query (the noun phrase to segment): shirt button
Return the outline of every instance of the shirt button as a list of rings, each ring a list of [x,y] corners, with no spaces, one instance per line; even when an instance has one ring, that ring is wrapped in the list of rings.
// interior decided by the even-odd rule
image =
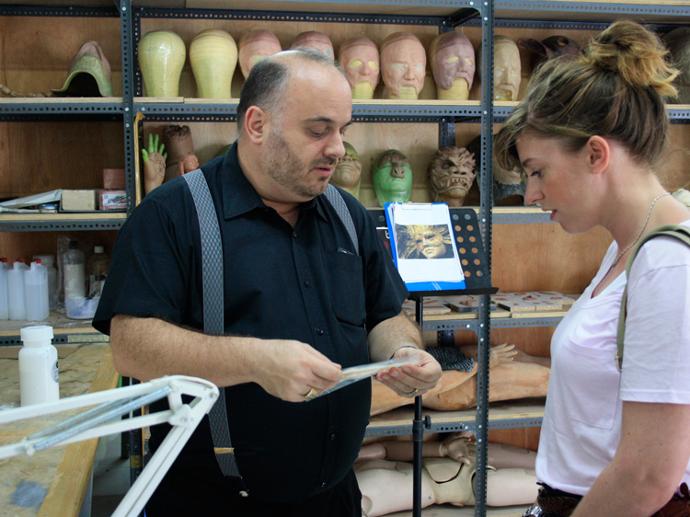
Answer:
[[[334,433],[330,433],[329,438],[332,441],[334,441],[336,437],[336,433],[332,432]]]
[[[321,488],[325,488],[327,485],[326,481],[323,481],[321,484]]]
[[[296,239],[297,237],[297,232],[295,231],[292,232],[292,237]]]
[[[317,328],[316,327],[315,331],[317,335],[322,336],[326,333],[325,332],[323,329]]]
[[[311,282],[309,280],[305,280],[304,282],[304,286],[308,288],[309,287],[311,287]]]

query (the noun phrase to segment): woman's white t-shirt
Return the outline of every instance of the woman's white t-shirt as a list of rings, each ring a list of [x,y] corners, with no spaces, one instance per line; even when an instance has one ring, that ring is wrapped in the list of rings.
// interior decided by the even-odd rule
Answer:
[[[580,495],[587,493],[601,472],[613,458],[620,439],[622,401],[661,403],[690,404],[690,251],[686,245],[672,238],[660,237],[645,243],[636,258],[630,273],[624,354],[622,373],[617,369],[616,350],[617,323],[626,276],[623,272],[594,299],[591,294],[611,265],[618,251],[615,241],[610,246],[595,277],[558,326],[551,341],[551,374],[536,463],[537,478],[553,488]],[[690,483],[690,463],[683,480]],[[681,223],[690,227],[690,220]]]

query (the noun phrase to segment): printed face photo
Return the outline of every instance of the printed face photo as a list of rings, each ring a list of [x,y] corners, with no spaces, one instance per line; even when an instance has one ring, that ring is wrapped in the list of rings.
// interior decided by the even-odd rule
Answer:
[[[399,259],[429,259],[450,258],[454,257],[449,229],[447,225],[396,225],[397,245],[397,255]]]

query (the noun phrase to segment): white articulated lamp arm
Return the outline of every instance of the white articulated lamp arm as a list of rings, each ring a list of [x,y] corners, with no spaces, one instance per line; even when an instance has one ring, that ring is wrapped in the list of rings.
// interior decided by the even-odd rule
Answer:
[[[44,449],[168,422],[173,427],[113,513],[114,517],[134,516],[138,515],[205,414],[209,412],[219,395],[218,388],[210,382],[199,378],[180,376],[169,376],[136,385],[72,397],[53,402],[0,411],[0,426],[8,423],[70,410],[97,406],[85,412],[72,417],[12,444],[0,446],[0,460],[22,454],[30,455]],[[121,420],[122,415],[167,397],[170,409],[132,418]],[[182,394],[194,397],[187,405],[182,402]]]

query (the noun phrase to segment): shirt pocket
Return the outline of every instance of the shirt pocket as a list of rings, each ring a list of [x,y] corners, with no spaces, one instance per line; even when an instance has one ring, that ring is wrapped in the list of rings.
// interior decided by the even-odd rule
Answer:
[[[571,341],[566,341],[559,353],[559,361],[562,366],[561,370],[562,374],[561,382],[565,391],[562,401],[566,406],[564,412],[572,422],[580,423],[590,427],[606,430],[612,430],[615,421],[618,405],[618,398],[620,375],[616,365],[615,352],[615,345],[598,348],[589,347],[577,344]],[[569,422],[562,422],[564,426]]]
[[[331,283],[331,300],[334,313],[339,322],[348,325],[363,328],[365,324],[365,317],[366,313],[363,280],[363,270],[361,257],[353,254],[343,253],[332,253],[328,255],[329,266],[332,272]]]

